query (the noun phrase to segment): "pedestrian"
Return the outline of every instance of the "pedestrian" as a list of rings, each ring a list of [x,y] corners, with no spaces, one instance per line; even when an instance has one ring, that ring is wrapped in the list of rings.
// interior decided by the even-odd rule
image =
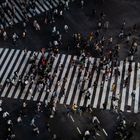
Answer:
[[[112,85],[111,91],[114,93],[116,90],[116,84],[114,82]]]
[[[68,25],[65,24],[64,27],[65,32],[68,32]]]
[[[81,0],[81,8],[83,8],[84,4],[84,0]]]
[[[12,37],[13,41],[13,44],[16,45],[16,42],[19,37],[18,36],[16,33],[13,33]]]
[[[78,108],[78,107],[75,103],[74,105],[73,103],[72,108],[73,113],[76,113]]]
[[[105,21],[104,25],[104,29],[107,30],[109,27],[109,21]]]
[[[33,28],[34,26],[36,30],[39,31],[40,30],[40,26],[38,22],[36,21],[38,20],[34,20],[33,23]]]
[[[136,93],[134,89],[131,94],[132,100],[135,100],[135,95]]]
[[[6,41],[8,37],[7,34],[7,32],[5,30],[3,33],[3,40]]]
[[[90,131],[88,130],[86,130],[84,134],[84,138],[85,140],[89,140],[90,136]]]
[[[124,89],[128,84],[129,77],[127,76],[124,82]]]
[[[107,106],[107,103],[105,101],[103,104],[103,110],[105,110]]]

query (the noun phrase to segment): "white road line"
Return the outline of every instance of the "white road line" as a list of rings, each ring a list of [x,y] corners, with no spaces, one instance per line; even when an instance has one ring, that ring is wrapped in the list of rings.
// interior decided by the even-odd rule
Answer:
[[[38,97],[40,93],[41,92],[35,91],[35,94],[33,100],[36,101],[37,101]],[[48,54],[49,53],[47,53],[46,58]],[[44,85],[43,89],[45,87]]]
[[[90,98],[87,102],[87,105],[86,106],[90,105],[92,100],[93,95],[94,93],[93,94],[94,89],[94,85],[93,87],[94,82],[97,77],[97,71],[95,69],[94,72],[92,79],[91,88],[90,86],[89,90],[91,94]],[[100,59],[99,58],[95,61],[98,63],[99,63]],[[94,64],[93,63],[93,65],[94,65]]]
[[[124,111],[125,106],[126,92],[126,88],[127,87],[123,88],[122,92],[121,103],[120,110]],[[125,67],[125,75],[124,73],[125,77],[124,75],[124,81],[125,79],[128,75],[128,68],[129,62],[126,62]]]
[[[40,14],[40,10],[39,12],[38,7],[35,7],[35,10],[38,15]]]
[[[4,48],[0,48],[0,56],[2,52]]]
[[[52,95],[54,91],[55,87],[57,83],[58,78],[60,73],[60,70],[57,71],[57,76],[54,78],[53,83],[51,87],[51,91],[47,99],[48,101],[49,102],[50,102]],[[60,67],[60,64],[63,64],[64,60],[66,56],[66,55],[63,54],[61,58],[61,60],[59,65]]]
[[[105,129],[102,129],[105,135],[108,136],[107,131],[106,133]]]
[[[122,76],[123,66],[124,61],[120,61],[119,72],[120,70],[120,78],[119,75],[117,79],[116,92],[116,96],[120,101],[120,88]]]
[[[101,88],[101,86],[102,78],[103,74],[101,70],[100,73],[97,86],[94,100],[93,107],[94,108],[98,107],[97,106],[98,101],[99,97],[99,95]]]
[[[54,2],[55,1],[51,1],[54,7],[58,7],[57,6]]]
[[[40,5],[37,0],[36,3],[37,7],[42,11],[40,12],[45,12],[43,8],[42,9],[42,5],[41,7]]]
[[[20,95],[20,99],[24,99],[26,94],[30,95],[28,94],[27,92],[29,87],[29,83],[28,86],[27,84],[23,91],[21,97]],[[37,57],[36,65],[37,64],[38,64],[42,55],[42,53],[40,52]],[[31,65],[30,63],[27,68],[25,73],[23,74],[25,74],[29,72]],[[35,89],[36,84],[33,84],[32,87],[33,92]],[[38,77],[38,75],[36,75],[35,79],[35,83],[37,81]],[[24,75],[24,76],[25,76],[26,75]],[[30,97],[31,97],[32,96],[30,96]]]
[[[19,72],[18,73],[20,76],[23,71],[23,69],[24,69],[27,62],[30,56],[31,52],[32,51],[28,51],[24,60],[24,62],[23,62]],[[16,92],[14,96],[14,99],[17,99],[19,95],[20,91],[20,89],[18,90],[16,90]],[[13,91],[12,92],[13,94]]]
[[[19,58],[16,66],[15,66],[13,71],[15,71],[18,67],[21,61],[24,54],[23,50]],[[5,97],[6,94],[8,89],[9,88],[5,87],[3,93],[2,92],[2,97]],[[15,88],[15,86],[12,86],[12,87],[9,92],[9,94],[12,94]],[[11,91],[12,91],[12,92],[11,93]],[[9,96],[9,95],[8,94],[8,96]],[[11,97],[11,96],[10,95],[10,97]]]
[[[46,11],[50,10],[49,9],[46,5],[45,2],[43,5]]]
[[[14,52],[14,49],[12,49],[9,54],[4,63],[4,65],[3,65],[1,70],[0,71],[0,77],[1,77],[5,69],[9,62],[10,61],[12,60],[10,60]]]
[[[74,122],[75,122],[71,114],[70,116],[71,120]]]
[[[82,71],[80,78],[80,82],[78,82],[78,84],[76,88],[77,88],[76,93],[74,97],[74,99],[73,103],[76,104],[77,104],[79,95],[80,93],[82,83],[83,85],[84,76],[86,69],[85,67]],[[85,62],[87,66],[87,62],[88,62],[86,58],[86,62]],[[79,86],[80,83],[80,88]]]
[[[77,87],[76,82],[78,75],[79,71],[79,67],[77,66],[74,76],[72,77],[73,79],[70,90],[68,96],[66,104],[69,105],[73,94],[74,88],[76,85]]]
[[[57,90],[57,92],[56,90],[57,96],[56,100],[57,102],[61,89],[61,88],[63,84],[62,80],[63,81],[64,78],[66,74],[68,68],[69,62],[70,64],[71,55],[68,55],[68,57],[63,70],[61,77],[60,82],[62,82],[62,83],[61,85],[60,83],[60,85]]]
[[[57,0],[55,0],[55,4],[56,2],[58,6],[60,2]]]
[[[52,67],[53,69],[51,71],[52,76],[54,72],[54,70],[55,68],[57,63],[60,56],[60,53],[55,59]],[[44,90],[41,96],[40,101],[43,102],[45,98],[46,94],[45,88],[44,86]]]
[[[108,99],[107,103],[107,107],[105,108],[110,109],[111,108],[112,94],[113,94],[112,90],[112,86],[115,81],[114,72],[114,67],[113,69],[111,79],[109,90]]]
[[[67,78],[68,76],[67,81],[65,87],[65,93],[67,93],[70,80],[72,77],[71,77],[74,67],[74,65],[70,66],[70,68]],[[64,100],[66,96],[66,94],[61,98],[60,103],[61,104],[65,103],[64,102]],[[76,60],[77,58],[77,56],[74,56],[73,59]],[[71,65],[71,64],[70,63],[70,65]]]
[[[132,98],[131,94],[133,90],[134,81],[135,71],[135,62],[134,62],[130,65],[132,65],[132,71],[130,77],[129,91],[128,101],[128,105],[131,106],[132,102]]]
[[[92,121],[93,124],[96,119],[99,124],[100,124],[100,123],[99,119],[95,116],[93,116]]]
[[[0,56],[2,52],[4,48],[0,48]]]
[[[48,9],[52,9],[52,5],[47,1],[45,0],[45,2],[50,8]]]
[[[91,62],[88,69],[88,73],[90,73],[92,70],[92,65],[94,61],[94,57],[93,59],[92,57]],[[84,105],[85,96],[83,96],[81,97],[80,106],[82,106]],[[85,83],[84,88],[85,91],[88,87],[89,81],[88,79]],[[87,74],[87,76],[88,76],[88,75]],[[78,94],[78,96],[79,96],[79,95]]]
[[[21,11],[23,10],[19,9],[21,7],[17,6],[16,7],[21,15],[24,17],[23,13]],[[32,17],[30,13],[28,11],[27,13],[30,18]],[[19,1],[16,2],[20,5]]]
[[[15,5],[16,15],[18,17],[19,21],[22,21],[22,19],[18,13],[19,12],[20,14],[20,10],[18,10],[18,7],[14,1],[10,1],[13,2],[11,3]],[[10,2],[9,4],[11,5]],[[12,10],[12,5],[11,8]],[[17,11],[18,11],[18,12],[17,13]]]
[[[17,58],[18,54],[19,54],[20,50],[17,50],[16,53],[15,53],[13,58],[11,58],[11,62],[7,70],[6,71],[2,80],[1,82],[3,85],[9,73],[12,68],[14,63]]]
[[[138,113],[139,111],[139,98],[140,94],[139,96],[140,92],[140,63],[137,64],[138,67],[136,79],[136,88],[135,93],[136,91],[135,96],[134,110],[134,113]]]
[[[80,127],[76,127],[77,131],[78,129],[79,134],[82,134],[79,128]]]
[[[1,65],[9,49],[6,48],[3,54],[2,55],[1,60],[0,58],[0,63]],[[1,77],[1,76],[0,75],[0,77]]]

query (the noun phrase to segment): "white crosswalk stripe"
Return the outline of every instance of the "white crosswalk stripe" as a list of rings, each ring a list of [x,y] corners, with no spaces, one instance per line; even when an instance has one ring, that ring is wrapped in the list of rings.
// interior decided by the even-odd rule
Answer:
[[[10,26],[10,22],[12,21],[16,24],[21,22],[25,20],[25,18],[22,8],[23,10],[21,2],[18,0],[10,0],[6,1],[8,2],[6,10],[5,10],[3,6],[2,9],[3,7],[5,14],[5,18],[4,16],[6,27]],[[35,13],[37,14],[33,14],[33,10],[31,8],[27,8],[27,13],[26,13],[29,18],[30,18],[36,15],[39,15],[46,12],[47,11],[58,6],[60,2],[61,1],[63,3],[65,2],[62,0],[57,1],[59,0],[51,0],[51,2],[47,0],[41,0],[43,1],[37,0],[35,2]],[[10,12],[12,15],[12,16],[7,12],[10,11]],[[13,12],[13,6],[14,8],[14,15]]]
[[[140,64],[137,62],[124,61],[120,61],[118,67],[120,71],[120,76],[116,77],[114,74],[114,67],[112,68],[113,70],[109,77],[102,82],[104,72],[102,69],[100,70],[96,67],[100,60],[99,58],[91,58],[90,64],[88,60],[89,59],[85,59],[85,65],[81,70],[81,64],[71,63],[75,60],[80,61],[81,57],[63,54],[58,54],[55,58],[52,64],[51,71],[50,69],[51,76],[55,76],[54,77],[50,86],[50,91],[48,94],[46,90],[48,85],[44,84],[43,88],[39,91],[37,82],[40,76],[36,73],[34,82],[32,83],[29,79],[29,82],[22,91],[21,88],[16,79],[15,85],[9,84],[11,85],[6,84],[6,78],[12,78],[15,71],[24,78],[30,71],[32,65],[29,60],[30,60],[32,55],[37,52],[28,51],[25,55],[25,52],[21,50],[18,50],[6,48],[0,48],[0,60],[1,64],[0,75],[0,81],[3,86],[1,92],[1,98],[9,98],[25,100],[32,101],[39,101],[44,102],[46,99],[49,103],[52,99],[54,91],[56,91],[56,96],[55,101],[57,101],[61,104],[71,105],[75,103],[80,106],[86,106],[90,105],[94,108],[103,109],[103,103],[107,103],[106,109],[112,109],[112,98],[114,94],[117,97],[118,108],[123,111],[128,111],[127,106],[131,107],[130,111],[135,113],[139,113],[140,103]],[[39,66],[42,59],[42,52],[37,54],[36,66]],[[85,92],[81,94],[81,89],[90,92],[90,97],[88,100],[85,96]],[[128,86],[124,87],[124,81],[130,74],[128,82]],[[113,93],[111,89],[114,82],[116,85],[116,91]],[[46,60],[49,60],[50,55],[47,51],[45,54]],[[130,64],[132,68],[132,73],[128,74],[128,68]],[[65,88],[65,93],[61,97],[61,90]],[[131,94],[135,90],[135,96],[134,101]],[[97,86],[93,85],[95,80],[97,80]],[[32,89],[32,93],[29,92],[30,87]],[[64,81],[65,76],[67,80],[64,84]],[[88,78],[89,73],[92,75]],[[82,73],[79,72],[80,68]],[[101,83],[103,84],[101,88]]]
[[[124,111],[125,105],[126,94],[127,90],[126,87],[123,87],[122,91],[121,95],[122,93],[121,101],[121,105],[120,109],[123,111]],[[123,82],[125,80],[128,75],[128,71],[127,73],[129,62],[126,62],[125,67],[125,72]],[[127,92],[127,94],[128,94],[128,93]]]

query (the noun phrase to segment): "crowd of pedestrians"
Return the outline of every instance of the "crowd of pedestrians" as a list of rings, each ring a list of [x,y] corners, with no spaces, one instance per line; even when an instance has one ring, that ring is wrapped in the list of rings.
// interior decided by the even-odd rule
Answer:
[[[127,24],[125,20],[122,20],[122,24],[120,27],[120,32],[118,36],[117,42],[114,42],[113,36],[108,36],[103,35],[109,30],[111,24],[107,18],[107,16],[103,11],[97,16],[97,12],[94,8],[91,15],[96,19],[97,23],[96,30],[91,32],[86,36],[81,33],[73,33],[71,37],[73,40],[72,45],[79,56],[79,59],[71,61],[71,65],[79,66],[79,78],[83,69],[87,67],[87,64],[91,64],[91,58],[93,55],[92,51],[100,57],[100,61],[92,64],[97,73],[102,72],[103,74],[102,82],[101,87],[102,88],[104,81],[109,80],[110,76],[112,75],[117,78],[120,78],[119,59],[120,44],[122,40],[125,41],[129,49],[128,56],[124,61],[128,61],[129,56],[131,56],[131,62],[134,56],[138,49],[138,43],[136,38],[132,38],[137,31],[137,25],[135,24],[129,29],[127,29],[126,24]],[[14,86],[19,85],[22,91],[29,84],[29,94],[33,95],[32,94],[32,85],[37,82],[38,91],[41,91],[44,86],[47,92],[51,92],[50,89],[55,76],[57,75],[58,71],[61,71],[63,67],[63,64],[60,65],[59,68],[54,71],[55,74],[51,73],[53,63],[58,55],[60,46],[63,46],[62,34],[58,28],[55,23],[56,18],[62,18],[64,10],[69,10],[70,1],[66,0],[64,4],[60,3],[58,7],[46,12],[44,19],[44,24],[52,24],[52,29],[51,40],[48,46],[51,48],[48,56],[46,56],[46,49],[42,48],[41,52],[42,54],[40,62],[38,62],[37,57],[39,54],[39,52],[34,52],[30,57],[29,65],[30,63],[31,65],[29,72],[24,75],[18,75],[18,72],[15,71],[12,78],[8,77],[6,81],[6,85],[12,84]],[[116,110],[118,109],[119,98],[121,93],[116,93],[116,86],[117,86],[114,82],[111,89],[112,93],[112,103],[113,107],[112,108]],[[123,87],[126,88],[128,85],[132,70],[132,64],[130,61],[128,69],[128,74],[122,82]],[[0,35],[4,41],[8,39],[8,34],[5,28],[1,23]],[[82,82],[86,80],[90,80],[92,74],[86,68],[86,73],[84,79],[79,79],[78,86],[82,85]],[[81,88],[81,93],[85,96],[86,100],[90,99],[90,86],[86,89]],[[32,1],[21,1],[24,8],[22,9],[31,8],[29,5],[34,5],[34,0]],[[26,37],[28,20],[23,21],[23,30],[22,37]],[[39,22],[36,18],[33,22],[34,29],[40,31],[41,29]],[[65,94],[65,90],[63,87],[60,95],[56,95],[56,90],[53,94],[53,98],[59,96],[59,100]],[[15,46],[17,40],[19,36],[15,31],[12,35],[12,39]],[[69,32],[69,26],[65,24],[64,27],[64,32]],[[93,87],[97,88],[98,79],[94,79]],[[83,8],[86,2],[82,0],[78,2]],[[65,85],[68,77],[64,77],[64,78],[61,84]],[[135,89],[131,95],[134,100],[135,94]],[[103,105],[103,108],[106,109],[107,104],[106,101]],[[60,85],[59,78],[57,82],[58,88]],[[24,49],[26,56],[27,48]],[[7,0],[4,5],[7,6]],[[2,15],[4,15],[4,11]],[[35,78],[37,74],[37,78]]]
[[[0,101],[0,121],[1,125],[0,129],[1,129],[0,135],[0,139],[7,140],[17,140],[19,137],[17,129],[19,129],[24,132],[24,128],[27,127],[27,130],[25,131],[29,131],[31,136],[37,136],[44,135],[43,131],[44,133],[45,131],[46,138],[53,140],[57,140],[57,136],[51,128],[50,124],[49,119],[52,118],[52,114],[51,103],[49,104],[44,104],[40,102],[33,104],[35,103],[30,103],[25,101],[21,102],[18,103],[16,108],[12,110],[8,111],[7,110],[5,107],[5,102]],[[2,128],[3,126],[3,130]]]
[[[93,9],[91,13],[93,17],[97,20],[97,24],[96,29],[85,36],[85,35],[79,32],[71,34],[71,39],[73,40],[72,45],[74,49],[80,58],[71,60],[71,66],[79,67],[78,73],[79,81],[77,85],[80,89],[83,97],[84,95],[86,100],[89,100],[91,95],[90,91],[91,87],[86,88],[88,89],[83,89],[81,85],[82,82],[91,79],[91,73],[86,69],[86,73],[83,79],[80,78],[83,68],[87,68],[87,64],[91,64],[91,57],[93,56],[93,52],[97,54],[100,59],[100,61],[93,64],[94,70],[98,73],[102,72],[103,74],[102,83],[99,88],[102,88],[104,82],[110,79],[110,74],[117,78],[120,78],[119,57],[120,45],[123,40],[129,49],[128,56],[124,61],[129,61],[129,56],[131,56],[130,62],[128,68],[128,74],[126,78],[122,81],[123,88],[127,87],[129,82],[132,70],[132,64],[131,62],[138,49],[138,44],[137,39],[133,37],[137,31],[137,25],[135,24],[129,29],[127,29],[126,21],[122,19],[122,23],[119,30],[120,30],[117,35],[117,43],[112,35],[108,37],[104,35],[109,29],[111,25],[108,19],[106,14],[102,11],[97,16],[97,10]],[[55,77],[63,68],[63,64],[59,65],[59,69],[54,69],[54,73],[52,73],[53,64],[60,50],[60,46],[63,46],[63,35],[55,24],[56,18],[60,18],[63,19],[63,12],[70,9],[70,1],[66,0],[64,4],[60,3],[58,7],[46,12],[44,15],[44,24],[51,24],[52,26],[51,40],[49,44],[49,55],[46,56],[46,49],[42,48],[39,53],[39,51],[34,52],[30,57],[29,63],[31,66],[29,72],[23,75],[19,75],[17,71],[15,71],[12,77],[8,77],[5,84],[8,86],[19,86],[20,90],[24,90],[29,85],[29,93],[32,98],[32,91],[33,93],[32,85],[36,83],[38,92],[42,91],[45,86],[46,93],[50,93],[52,84]],[[29,20],[28,14],[28,10],[31,9],[32,13],[36,16],[35,7],[35,0],[30,1],[26,0],[26,1],[21,0],[20,2],[25,20],[23,23],[23,30],[22,35],[19,35],[15,32],[13,32],[12,36],[9,36],[5,25],[5,9],[11,16],[10,27],[11,29],[14,23],[15,7],[13,3],[12,7],[13,8],[9,10],[8,1],[6,0],[6,2],[0,6],[0,36],[5,42],[8,38],[12,38],[14,46],[19,38],[26,38],[26,34],[28,33],[27,27]],[[60,85],[64,85],[63,86],[59,95],[58,96],[56,90],[53,91],[52,97],[50,102],[45,101],[45,108],[49,105],[50,113],[50,117],[53,118],[56,110],[56,106],[58,101],[66,94],[64,86],[66,84],[68,77],[64,77],[62,81],[58,79],[57,84],[57,89]],[[10,113],[3,111],[0,107],[1,114],[5,122],[7,122],[7,140],[15,137],[15,135],[12,128],[14,123],[10,118]],[[116,88],[117,86],[114,82],[111,86],[112,97],[111,102],[113,111],[119,114],[119,102],[121,93],[116,93]],[[20,123],[22,122],[22,117],[26,115],[26,102],[23,102],[22,108],[17,118],[17,122]],[[70,111],[82,113],[84,109],[79,107],[77,104],[73,104],[71,108],[67,110],[68,116]],[[39,31],[42,30],[39,21],[35,18],[32,24],[35,30]],[[119,133],[122,137],[127,137],[120,134],[123,132],[125,126],[124,121],[125,120],[121,120],[120,123],[117,134]],[[39,128],[35,124],[35,118],[32,118],[31,123],[33,130],[36,134],[39,134]],[[69,25],[65,24],[63,30],[65,33],[69,33]],[[37,105],[36,113],[41,112],[41,104],[40,101]],[[83,9],[86,1],[82,0],[78,2],[81,8]],[[94,79],[93,87],[97,88],[98,79]],[[85,139],[87,139],[90,133],[87,129],[85,132]],[[85,109],[92,113],[92,109],[89,104]],[[37,57],[41,51],[41,59],[39,63]],[[131,94],[133,100],[135,97],[135,90]],[[106,109],[107,104],[106,101],[103,105],[103,109]],[[27,48],[25,48],[24,52],[27,53]],[[56,137],[54,134],[54,138]]]

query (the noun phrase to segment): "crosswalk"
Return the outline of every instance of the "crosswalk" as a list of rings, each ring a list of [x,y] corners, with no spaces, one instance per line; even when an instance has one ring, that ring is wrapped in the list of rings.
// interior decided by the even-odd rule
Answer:
[[[5,11],[3,7],[2,9],[4,12],[4,25],[5,23],[6,27],[9,27],[11,23],[11,22],[16,24],[21,22],[24,21],[25,17],[24,12],[23,14],[23,9],[21,5],[20,0],[8,0],[8,5],[7,3],[8,9],[7,7]],[[50,0],[35,0],[35,7],[34,12],[30,7],[27,11],[27,16],[28,18],[32,18],[33,17],[41,14],[58,6],[61,1],[64,5],[65,1],[63,0],[54,0],[48,1]],[[14,16],[13,13],[13,7],[15,7],[14,10]]]
[[[35,52],[29,50],[26,54],[23,50],[19,50],[7,48],[0,48],[0,83],[2,86],[0,93],[1,98],[8,98],[25,100],[32,101],[39,101],[43,102],[46,100],[51,101],[54,91],[56,91],[57,95],[56,100],[59,99],[59,103],[69,105],[76,104],[80,106],[86,106],[91,105],[91,107],[96,108],[103,109],[103,103],[107,103],[106,107],[109,111],[112,107],[112,99],[113,93],[119,99],[115,101],[117,102],[118,108],[124,111],[129,111],[136,113],[139,112],[140,104],[140,63],[136,62],[131,62],[132,70],[127,87],[123,88],[123,80],[127,77],[128,73],[128,68],[131,61],[120,61],[119,64],[120,76],[118,77],[114,76],[113,72],[109,75],[108,80],[104,80],[102,84],[103,72],[102,70],[99,71],[98,72],[94,66],[98,64],[101,58],[91,58],[90,61],[86,58],[85,66],[79,75],[79,69],[80,65],[73,65],[71,60],[80,60],[79,56],[64,54],[58,54],[53,63],[51,71],[52,76],[57,70],[57,72],[53,80],[50,88],[50,92],[46,92],[46,85],[44,85],[41,91],[38,91],[38,87],[36,82],[38,78],[38,75],[36,75],[34,83],[31,85],[32,93],[29,92],[30,84],[27,84],[23,91],[18,84],[12,85],[7,86],[6,81],[7,78],[12,78],[15,71],[20,75],[24,77],[29,71],[31,67],[31,63],[29,63],[31,55]],[[81,93],[82,90],[89,91],[91,95],[89,99],[86,98],[85,93]],[[38,52],[36,64],[40,63],[42,52]],[[114,82],[116,85],[116,92],[114,93],[112,91],[112,86]],[[59,96],[62,91],[63,87],[65,89],[65,93],[60,99]],[[135,91],[135,97],[133,100],[131,94],[134,89]],[[97,85],[95,88],[94,84],[95,78],[97,81]],[[48,58],[49,54],[47,51],[45,54],[46,58]],[[65,77],[67,77],[67,82],[63,82]],[[90,78],[87,77],[91,74]],[[63,68],[61,66],[63,63]],[[59,85],[57,84],[59,80]],[[130,109],[128,110],[128,106]]]

